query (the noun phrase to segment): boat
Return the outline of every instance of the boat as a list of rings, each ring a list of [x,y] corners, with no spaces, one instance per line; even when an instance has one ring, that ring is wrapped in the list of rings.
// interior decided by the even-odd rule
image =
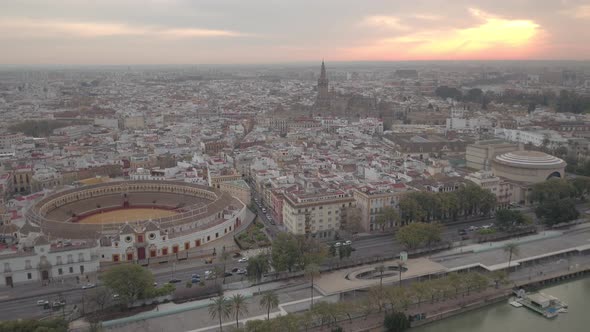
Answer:
[[[558,313],[567,313],[568,311],[568,309],[566,308],[562,308],[558,310]]]
[[[509,304],[513,306],[514,307],[518,308],[523,306],[522,304],[517,301],[513,300],[509,301]]]
[[[542,293],[525,293],[524,290],[520,290],[516,293],[517,297],[510,302],[517,302],[520,304],[537,313],[538,313],[547,318],[553,318],[557,317],[558,313],[563,312],[563,313],[567,312],[567,304],[552,296]]]

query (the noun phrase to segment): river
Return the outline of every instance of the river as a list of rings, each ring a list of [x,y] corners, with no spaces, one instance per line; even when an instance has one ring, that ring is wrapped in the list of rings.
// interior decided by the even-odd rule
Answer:
[[[455,332],[505,332],[520,331],[549,332],[577,332],[590,331],[590,312],[588,308],[590,304],[590,277],[542,289],[542,292],[556,297],[568,304],[568,313],[559,314],[557,318],[549,319],[545,318],[524,307],[520,308],[515,308],[509,305],[507,301],[445,319],[420,327],[410,330],[414,332],[440,332],[444,331]]]

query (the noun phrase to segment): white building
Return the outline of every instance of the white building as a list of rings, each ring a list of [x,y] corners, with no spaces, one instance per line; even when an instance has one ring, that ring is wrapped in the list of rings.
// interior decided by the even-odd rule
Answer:
[[[90,240],[75,242],[60,242],[50,243],[44,235],[38,235],[31,241],[32,245],[18,249],[14,248],[6,248],[0,251],[0,268],[2,268],[3,276],[0,280],[0,286],[11,286],[18,283],[28,283],[57,281],[62,278],[70,278],[81,277],[88,273],[96,273],[99,267],[99,262],[97,252],[98,247],[96,242]]]

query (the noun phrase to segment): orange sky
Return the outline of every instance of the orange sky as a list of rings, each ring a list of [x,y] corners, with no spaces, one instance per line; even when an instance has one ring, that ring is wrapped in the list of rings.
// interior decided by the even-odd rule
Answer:
[[[324,57],[331,61],[394,60],[440,60],[571,59],[590,60],[590,7],[586,0],[452,0],[415,0],[411,1],[377,0],[362,2],[354,0],[302,0],[277,3],[269,0],[103,0],[99,1],[67,0],[21,0],[0,2],[0,42],[3,46],[0,63],[7,64],[149,64],[202,63],[251,63],[307,61]]]

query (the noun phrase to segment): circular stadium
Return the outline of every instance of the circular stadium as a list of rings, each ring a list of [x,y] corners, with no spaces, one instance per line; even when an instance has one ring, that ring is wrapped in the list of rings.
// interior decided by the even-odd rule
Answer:
[[[209,187],[188,183],[164,181],[115,181],[61,191],[47,196],[35,203],[27,212],[26,217],[29,222],[39,225],[43,233],[52,237],[68,239],[87,239],[120,234],[125,225],[132,227],[135,233],[145,232],[149,225],[163,234],[187,234],[196,233],[217,225],[237,216],[245,207],[243,203],[227,193]]]
[[[541,182],[553,177],[562,178],[564,175],[566,162],[561,159],[545,153],[537,151],[513,151],[495,157],[492,163],[492,170],[495,175],[515,181],[529,183],[534,183]]]

